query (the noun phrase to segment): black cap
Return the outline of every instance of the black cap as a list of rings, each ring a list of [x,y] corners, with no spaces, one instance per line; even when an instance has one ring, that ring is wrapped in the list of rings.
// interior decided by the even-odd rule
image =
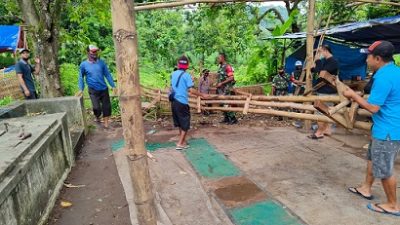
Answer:
[[[31,52],[26,48],[21,48],[23,49],[19,49],[19,54],[22,54],[24,52]]]
[[[376,56],[380,56],[384,58],[388,58],[393,57],[395,49],[392,43],[388,41],[375,41],[370,47],[366,49],[361,49],[361,53],[371,54]]]

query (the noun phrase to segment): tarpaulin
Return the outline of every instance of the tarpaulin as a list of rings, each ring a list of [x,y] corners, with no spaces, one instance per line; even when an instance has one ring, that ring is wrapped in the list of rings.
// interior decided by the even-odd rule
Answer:
[[[324,41],[324,45],[330,46],[333,56],[338,60],[339,64],[339,78],[342,80],[350,80],[359,75],[364,80],[366,76],[367,65],[366,64],[366,59],[367,55],[360,53],[360,48],[354,48],[344,45],[336,43],[329,41]],[[299,60],[303,62],[306,56],[306,49],[305,44],[285,59],[285,72],[289,73],[293,72],[295,68],[295,62]],[[318,43],[318,40],[315,42]]]
[[[0,52],[10,51],[14,51],[17,49],[20,38],[20,28],[19,26],[1,25],[0,26]]]

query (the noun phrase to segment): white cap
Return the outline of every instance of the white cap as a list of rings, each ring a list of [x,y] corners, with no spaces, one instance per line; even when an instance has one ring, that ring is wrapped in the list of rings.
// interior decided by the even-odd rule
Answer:
[[[295,66],[302,66],[302,62],[300,61],[296,61],[295,64]]]

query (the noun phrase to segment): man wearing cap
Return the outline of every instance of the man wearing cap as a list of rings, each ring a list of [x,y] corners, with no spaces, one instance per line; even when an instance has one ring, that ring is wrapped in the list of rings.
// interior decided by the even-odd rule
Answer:
[[[302,63],[302,62],[298,60],[298,61],[295,62],[295,69],[292,73],[290,77],[291,82],[295,84],[296,85],[302,86],[302,82],[299,80],[302,73],[303,68]],[[304,90],[304,88],[301,88],[301,90]],[[294,91],[294,87],[293,90],[291,91]]]
[[[171,104],[173,120],[174,126],[179,128],[179,140],[176,146],[176,150],[182,150],[188,148],[186,140],[187,133],[190,128],[190,118],[189,97],[189,93],[195,95],[207,98],[208,95],[203,93],[198,92],[194,87],[192,76],[186,71],[189,66],[189,59],[185,56],[183,56],[178,59],[178,65],[177,63],[178,70],[174,71],[171,76],[171,90],[172,97],[169,98],[172,100]]]
[[[17,63],[16,62],[15,68],[19,83],[22,91],[24,95],[27,100],[33,99],[37,99],[38,97],[35,86],[33,76],[32,78],[32,73],[36,75],[39,75],[40,67],[40,59],[38,58],[35,59],[35,67],[32,67],[29,63],[30,56],[30,52],[28,49],[24,48],[20,50],[19,49],[20,59]]]
[[[85,85],[84,80],[87,82],[88,90],[92,104],[94,114],[97,122],[100,122],[101,115],[103,115],[104,128],[109,128],[109,118],[111,115],[111,104],[110,100],[108,87],[106,83],[105,78],[107,80],[109,85],[114,89],[115,87],[112,76],[107,66],[104,61],[98,58],[98,48],[93,45],[89,45],[87,48],[88,59],[81,63],[79,73],[79,91],[78,95],[82,95]]]
[[[397,202],[397,198],[396,194],[397,186],[396,178],[393,174],[393,170],[396,157],[400,149],[400,67],[396,66],[393,61],[394,47],[389,41],[376,41],[367,49],[363,52],[368,53],[367,62],[369,68],[375,72],[374,80],[369,98],[366,100],[350,89],[345,90],[343,94],[350,99],[357,102],[361,107],[371,112],[372,116],[373,124],[371,132],[372,139],[367,154],[367,171],[364,183],[358,187],[352,187],[347,190],[369,200],[373,199],[371,188],[375,178],[381,179],[382,185],[387,198],[387,202],[379,204],[372,204],[370,203],[366,206],[371,210],[380,213],[400,216],[400,207]]]
[[[232,66],[226,62],[226,58],[227,58],[225,53],[220,53],[218,57],[219,68],[218,73],[217,93],[221,95],[232,95],[233,93],[233,87],[235,83],[234,75],[234,71]],[[232,124],[236,124],[238,122],[235,116],[235,112],[224,112],[224,119],[221,123],[226,123],[232,125]]]

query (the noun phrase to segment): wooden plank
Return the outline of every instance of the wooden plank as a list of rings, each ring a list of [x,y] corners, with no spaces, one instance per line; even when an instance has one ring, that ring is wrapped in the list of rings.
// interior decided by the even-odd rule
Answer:
[[[342,102],[335,106],[329,110],[329,114],[332,115],[336,113],[342,109],[343,108],[347,106],[350,102],[349,100],[346,100]]]
[[[329,112],[329,108],[327,105],[320,101],[315,101],[314,103],[314,107],[319,111],[340,125],[346,128],[348,128],[347,122],[345,118],[341,115],[336,114],[332,115],[331,116]]]

